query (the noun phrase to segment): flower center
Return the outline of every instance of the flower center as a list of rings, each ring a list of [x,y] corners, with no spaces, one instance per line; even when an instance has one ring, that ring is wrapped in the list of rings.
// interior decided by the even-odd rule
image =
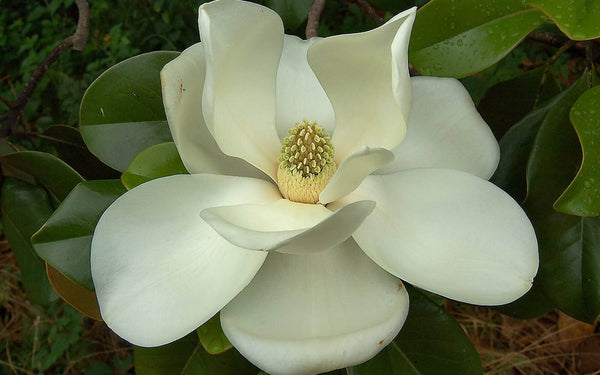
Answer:
[[[277,177],[279,190],[286,199],[297,202],[314,204],[318,202],[320,193],[324,189],[338,167],[334,160],[334,149],[331,143],[329,134],[315,122],[310,123],[305,120],[301,123],[297,123],[293,128],[288,130],[289,136],[285,138],[282,146]]]

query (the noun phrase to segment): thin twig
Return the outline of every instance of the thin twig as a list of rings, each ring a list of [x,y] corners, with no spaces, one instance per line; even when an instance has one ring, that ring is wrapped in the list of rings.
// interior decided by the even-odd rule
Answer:
[[[550,73],[552,66],[561,55],[568,50],[573,47],[576,42],[577,41],[569,40],[563,44],[554,55],[549,58],[546,63],[546,66],[541,79],[536,96],[533,107],[534,109],[538,105],[542,91],[546,81],[547,77]]]
[[[378,26],[384,25],[384,19],[378,13],[375,7],[366,0],[349,0],[349,2],[356,3],[362,12],[366,14],[368,18],[374,22]]]
[[[326,0],[314,0],[308,15],[308,19],[306,28],[305,32],[307,40],[308,39],[315,37],[318,35],[319,22],[320,16],[324,8]]]
[[[592,88],[593,86],[594,67],[593,54],[593,41],[586,41],[585,46],[586,44],[586,63],[588,71],[588,88]]]
[[[41,79],[48,69],[59,57],[62,53],[71,48],[77,51],[82,51],[86,45],[89,33],[89,6],[86,0],[75,0],[79,11],[79,17],[77,27],[75,33],[61,41],[42,61],[35,70],[28,82],[26,82],[23,88],[15,100],[7,103],[9,110],[8,114],[0,133],[0,137],[4,137],[10,134],[17,132],[17,125],[22,115],[23,109],[39,83]]]
[[[527,39],[559,48],[569,41],[567,37],[549,32],[538,31],[534,31],[527,35]],[[585,53],[586,47],[585,42],[576,42],[568,48],[582,55]]]

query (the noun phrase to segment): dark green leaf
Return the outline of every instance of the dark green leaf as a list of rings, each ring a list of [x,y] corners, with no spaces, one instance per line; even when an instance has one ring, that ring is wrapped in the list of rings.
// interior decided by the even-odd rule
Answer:
[[[498,167],[490,181],[509,193],[516,201],[521,202],[525,199],[527,190],[526,175],[526,168],[536,135],[542,123],[548,112],[562,96],[558,96],[542,107],[532,112],[526,116],[520,121],[509,129],[499,142],[500,148],[500,161]]]
[[[540,89],[542,78],[544,74],[544,67],[543,67],[526,72],[514,78],[499,83],[488,89],[478,106],[478,110],[482,117],[489,125],[497,139],[501,138],[509,128],[534,109],[534,104],[539,91],[538,103],[542,103],[561,92],[560,88],[554,79],[550,77]]]
[[[90,270],[90,252],[92,236],[96,225],[102,214],[116,199],[126,191],[119,180],[96,180],[81,183],[77,185],[48,220],[32,238],[33,247],[39,256],[71,280],[80,285],[90,290],[94,290]]]
[[[295,30],[306,20],[313,1],[311,0],[266,0],[265,5],[278,13],[282,19],[287,30]]]
[[[94,81],[84,95],[80,110],[80,130],[89,150],[107,165],[119,171],[124,171],[137,153],[152,145],[172,140],[163,108],[160,79],[160,71],[165,64],[177,56],[177,52],[156,51],[144,54],[126,60],[110,68]]]
[[[197,334],[190,334],[180,340],[164,346],[153,348],[134,347],[134,358],[136,375],[192,375],[207,374],[232,375],[257,374],[259,370],[242,357],[236,350],[230,350],[222,354],[216,355],[208,354],[199,343]]]
[[[380,352],[376,357],[365,363],[348,369],[348,373],[352,375],[372,375],[379,374],[402,375],[460,375],[483,374],[478,354],[471,343],[460,325],[440,307],[414,288],[407,285],[410,298],[410,306],[408,318],[400,332],[393,342]]]
[[[554,306],[552,302],[545,294],[539,282],[534,282],[533,287],[524,296],[513,302],[505,305],[492,307],[493,309],[510,316],[521,319],[531,319],[539,317],[552,310]]]
[[[370,0],[369,2],[374,6],[378,8],[383,9],[394,14],[400,13],[402,11],[410,8],[419,4],[413,0]]]
[[[59,157],[72,167],[87,179],[103,179],[118,178],[120,173],[106,166],[88,150],[78,129],[70,126],[59,125],[55,125],[48,128],[42,135],[44,140],[54,147]]]
[[[20,151],[0,157],[0,163],[7,165],[20,170],[32,176],[52,194],[58,201],[62,201],[76,185],[84,180],[74,169],[58,158],[50,154],[36,151]]]
[[[581,167],[576,177],[554,205],[557,210],[564,213],[580,216],[600,216],[600,146],[600,98],[600,85],[585,92],[574,105],[570,113],[570,119],[577,133],[583,152],[583,159]]]
[[[124,184],[129,190],[138,185],[156,178],[178,174],[186,174],[188,173],[183,164],[173,142],[158,144],[150,147],[139,153],[133,160],[129,166],[122,175],[121,179]]]
[[[531,31],[543,22],[545,17],[540,11],[521,5],[521,0],[490,0],[486,1],[472,0],[433,0],[418,11],[409,46],[410,61],[421,74],[438,76],[463,77],[482,70],[494,64],[507,54]]]
[[[198,337],[203,348],[210,354],[219,354],[232,348],[232,345],[226,337],[222,330],[220,320],[220,315],[216,314],[207,322],[199,328],[197,330]]]
[[[600,312],[600,218],[584,218],[560,213],[553,210],[553,204],[574,177],[581,162],[581,154],[577,136],[569,120],[569,114],[572,106],[588,86],[585,76],[562,95],[545,117],[535,140],[527,168],[527,180],[528,192],[524,207],[534,225],[538,238],[540,257],[540,267],[537,278],[545,293],[558,308],[576,319],[592,323]]]
[[[575,40],[582,40],[600,38],[600,2],[592,0],[523,0],[524,3],[537,7],[544,11],[569,38]]]
[[[51,214],[52,210],[47,194],[42,187],[30,185],[12,178],[6,178],[2,185],[0,206],[1,204],[2,222],[5,234],[15,256],[17,264],[21,271],[21,281],[30,301],[36,304],[45,304],[58,298],[51,286],[46,275],[45,262],[35,254],[30,242],[31,235],[38,230]]]

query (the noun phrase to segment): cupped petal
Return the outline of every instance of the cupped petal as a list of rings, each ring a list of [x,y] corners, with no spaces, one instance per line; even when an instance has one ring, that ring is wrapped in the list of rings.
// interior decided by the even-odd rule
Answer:
[[[172,136],[180,156],[189,173],[206,173],[265,178],[264,174],[244,160],[226,155],[222,152],[207,128],[203,116],[201,105],[206,67],[204,47],[199,43],[186,49],[176,58],[164,66],[161,72],[162,91],[165,110]]]
[[[259,250],[276,251],[281,253],[302,254],[324,251],[338,245],[349,238],[365,219],[373,210],[375,205],[373,201],[358,201],[343,207],[333,213],[322,205],[304,204],[282,199],[273,203],[214,207],[203,210],[201,216],[218,233],[233,244],[248,249]]]
[[[199,174],[195,175],[177,175],[150,181],[131,190],[114,202],[104,213],[95,229],[91,252],[91,271],[102,317],[109,327],[124,339],[138,346],[156,346],[168,343],[188,334],[215,314],[247,285],[263,263],[266,253],[247,250],[232,245],[215,232],[200,218],[200,212],[208,206],[249,203],[264,203],[279,199],[278,191],[272,184],[263,180],[217,175]]]
[[[250,361],[265,371],[274,374],[314,374],[361,363],[369,359],[391,342],[404,323],[408,310],[408,294],[400,281],[380,268],[365,256],[353,240],[348,240],[338,247],[319,253],[309,255],[271,254],[253,281],[221,311],[221,321],[224,332],[233,345]]]
[[[343,161],[323,191],[319,194],[319,203],[326,204],[340,198],[349,193],[359,186],[366,176],[389,163],[395,158],[391,151],[381,148],[371,148],[364,146]]]
[[[368,198],[376,201],[376,208],[352,236],[365,252],[378,264],[389,272],[419,287],[452,299],[480,305],[498,305],[513,301],[529,290],[538,267],[537,241],[532,225],[519,205],[507,194],[493,184],[465,172],[447,169],[411,169],[388,175],[372,175],[366,178],[362,185],[352,193],[333,205],[346,204],[350,201]]]
[[[277,130],[281,140],[289,135],[287,131],[294,126],[296,122],[306,121],[315,122],[326,129],[328,133],[332,134],[335,124],[333,108],[326,94],[309,65],[307,59],[307,49],[320,38],[312,38],[308,40],[303,40],[295,36],[285,35],[282,54],[277,74]]]
[[[395,160],[376,173],[391,173],[401,170],[415,168],[445,168],[461,170],[486,179],[490,178],[499,163],[499,146],[492,132],[477,111],[469,94],[459,81],[449,78],[421,77],[412,77],[412,82],[414,98],[412,110],[409,119],[406,139],[394,149]]]
[[[411,29],[415,16],[416,8],[412,8],[396,16],[379,28],[362,33],[334,36],[316,41],[308,50],[308,61],[333,105],[336,125],[332,140],[336,150],[336,161],[342,161],[362,145],[391,149],[402,141],[406,133],[406,125],[412,101],[412,92],[408,68],[408,45]]]
[[[223,0],[202,4],[199,10],[199,25],[201,39],[205,49],[206,65],[206,72],[202,102],[202,108],[206,125],[224,154],[241,158],[260,169],[276,181],[277,160],[281,146],[276,129],[276,77],[283,44],[283,23],[275,12],[265,7],[252,3],[235,0]]]

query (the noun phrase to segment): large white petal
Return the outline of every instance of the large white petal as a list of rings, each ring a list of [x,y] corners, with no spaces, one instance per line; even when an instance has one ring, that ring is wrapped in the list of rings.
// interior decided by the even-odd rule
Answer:
[[[206,69],[204,47],[199,43],[186,49],[176,58],[164,66],[161,72],[162,92],[165,111],[174,142],[186,168],[191,174],[203,172],[238,176],[261,177],[265,175],[242,159],[225,155],[219,148],[206,126],[203,116],[201,103]]]
[[[275,374],[314,374],[361,363],[371,358],[393,339],[403,324],[408,311],[408,294],[399,280],[385,272],[365,256],[352,239],[337,247],[323,252],[310,255],[296,255],[271,253],[254,280],[221,311],[222,327],[229,340],[246,358],[265,371]]]
[[[333,108],[326,94],[309,65],[307,59],[307,50],[319,38],[312,38],[308,40],[303,40],[295,36],[285,35],[282,54],[277,75],[277,128],[280,140],[288,136],[287,130],[294,127],[295,123],[305,120],[311,122],[315,121],[331,135],[335,125],[335,120]]]
[[[224,153],[244,159],[264,172],[276,182],[277,160],[281,146],[276,129],[276,77],[283,44],[283,27],[281,19],[274,11],[256,4],[235,0],[222,0],[203,4],[199,10],[199,25],[202,42],[205,48],[206,62],[206,75],[202,102],[203,114],[209,130]]]
[[[370,175],[354,192],[333,205],[344,204],[354,200],[373,199],[377,203],[374,211],[363,223],[353,236],[362,249],[377,263],[389,272],[414,285],[455,300],[482,305],[496,305],[508,303],[523,295],[530,287],[538,267],[537,243],[534,230],[523,210],[509,195],[491,183],[462,171],[446,169],[411,169],[388,175]]]
[[[341,208],[333,213],[322,205],[297,203],[282,199],[276,202],[265,204],[252,204],[216,207],[205,209],[201,214],[202,218],[227,240],[236,245],[248,249],[274,251],[284,253],[303,254],[323,251],[338,245],[350,237],[363,221],[373,210],[375,205],[373,201],[364,201],[354,202]]]
[[[371,148],[364,146],[343,161],[323,191],[319,194],[319,203],[326,204],[333,201],[349,193],[359,186],[366,176],[367,176],[377,169],[383,167],[394,159],[393,153],[388,150],[380,148]]]
[[[362,33],[334,36],[317,41],[308,49],[308,61],[328,96],[334,108],[336,125],[332,140],[336,150],[336,160],[338,164],[362,145],[391,149],[401,142],[406,133],[406,121],[408,117],[412,100],[412,93],[408,67],[408,44],[412,25],[414,21],[416,8],[412,8],[396,16],[379,28]]]
[[[425,167],[458,169],[488,179],[494,173],[499,161],[499,146],[491,131],[477,111],[469,94],[459,81],[449,78],[421,77],[412,77],[414,99],[411,114],[409,119],[406,139],[394,149],[395,160],[378,173],[392,173],[399,170]]]
[[[200,174],[196,175],[178,175],[154,180],[136,187],[115,201],[102,216],[94,232],[91,254],[91,270],[102,317],[111,329],[128,341],[139,346],[156,346],[165,344],[184,336],[209,319],[245,287],[263,263],[266,253],[242,249],[232,245],[215,232],[200,216],[201,209],[215,205],[269,202],[280,198],[276,187],[263,180],[217,175]]]

